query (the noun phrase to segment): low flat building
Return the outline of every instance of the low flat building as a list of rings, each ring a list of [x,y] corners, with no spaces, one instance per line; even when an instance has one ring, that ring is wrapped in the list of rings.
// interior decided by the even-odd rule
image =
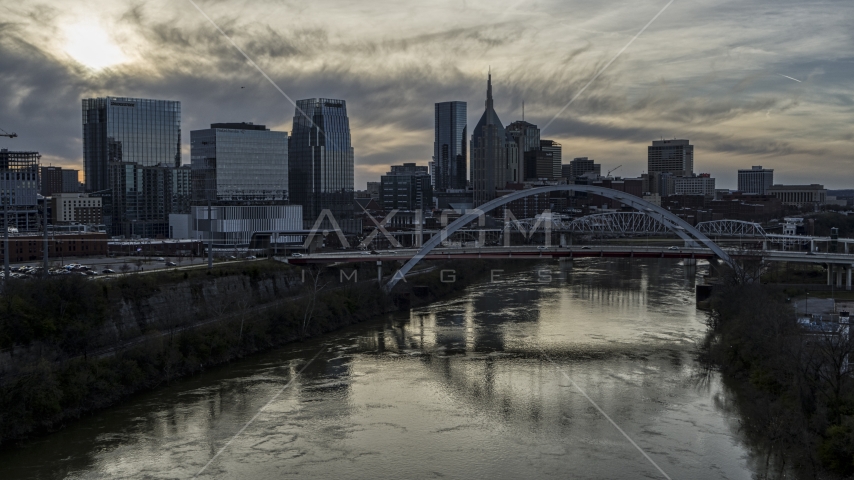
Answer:
[[[811,184],[809,185],[774,185],[767,189],[766,192],[779,198],[783,205],[800,207],[808,205],[824,205],[827,200],[827,191],[823,185],[817,184]]]
[[[189,214],[170,214],[169,219],[169,231],[172,239],[195,239],[207,244],[212,237],[214,248],[248,248],[253,235],[258,232],[285,231],[303,230],[302,206],[296,205],[234,205],[227,203],[213,206],[191,206]]]
[[[674,195],[702,195],[710,198],[715,196],[715,179],[711,177],[709,173],[700,173],[702,174],[673,178],[674,186]]]
[[[109,239],[106,233],[50,233],[48,237],[48,255],[51,262],[55,259],[59,261],[64,257],[103,256],[107,254],[107,243]],[[43,245],[44,239],[41,234],[11,234],[9,240],[10,263],[16,263],[43,260]],[[5,255],[3,242],[0,242],[0,255]]]

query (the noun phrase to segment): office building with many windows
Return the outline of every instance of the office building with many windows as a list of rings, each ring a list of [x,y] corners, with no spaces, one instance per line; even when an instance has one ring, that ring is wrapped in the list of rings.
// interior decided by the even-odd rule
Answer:
[[[310,229],[323,210],[328,209],[344,229],[360,231],[360,227],[351,222],[354,217],[354,152],[352,147],[349,123],[345,100],[315,98],[297,101],[296,109],[288,151],[289,172],[288,177],[290,203],[302,205],[304,222]]]
[[[738,169],[738,191],[751,194],[765,195],[767,191],[773,184],[773,169],[765,169],[760,166],[754,166],[750,169]]]
[[[552,179],[558,179],[562,177],[562,147],[560,143],[552,140],[540,140],[540,149],[551,154],[553,161],[553,168]]]
[[[216,123],[208,129],[191,131],[191,164],[194,202],[257,202],[286,201],[288,197],[288,132],[271,131],[264,126],[250,123]]]
[[[467,103],[460,101],[435,103],[434,133],[433,176],[435,191],[446,191],[450,189],[465,189],[467,182]]]
[[[693,175],[694,161],[694,146],[689,144],[689,140],[679,139],[654,141],[648,148],[648,161],[647,170],[651,179],[658,179],[662,173],[669,174],[675,177],[689,177]],[[658,193],[664,196],[668,188],[656,181],[652,181],[650,187],[653,193]]]
[[[702,174],[685,177],[673,177],[673,195],[702,195],[711,198],[715,197],[715,179],[711,177],[709,173],[700,173]]]
[[[47,197],[51,196],[57,193],[80,193],[79,176],[79,170],[73,169],[68,169],[57,166],[42,166],[40,169],[40,195]]]
[[[39,173],[39,161],[41,156],[38,152],[18,151],[10,151],[3,148],[0,152],[0,209],[8,219],[9,228],[16,228],[20,231],[33,231],[39,229],[40,221],[38,213]]]
[[[393,209],[408,211],[420,210],[425,212],[431,210],[433,205],[433,194],[428,167],[424,166],[418,166],[413,163],[391,166],[391,171],[381,177],[380,204],[387,213]]]
[[[84,165],[87,192],[95,192],[110,189],[109,179],[109,164],[117,162],[132,163],[144,166],[167,165],[175,167],[181,166],[181,106],[179,101],[116,97],[82,99]]]
[[[110,164],[110,182],[113,186],[112,194],[109,198],[112,203],[112,211],[119,214],[110,215],[104,214],[104,221],[113,236],[123,236],[157,238],[169,237],[169,215],[175,213],[186,213],[190,209],[191,191],[191,170],[189,166],[177,168],[165,165],[153,166],[142,166],[135,163],[121,162]]]

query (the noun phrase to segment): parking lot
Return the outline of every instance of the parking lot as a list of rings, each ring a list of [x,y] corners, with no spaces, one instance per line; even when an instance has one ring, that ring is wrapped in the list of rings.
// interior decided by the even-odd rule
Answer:
[[[49,274],[54,275],[76,274],[90,276],[106,276],[127,273],[156,271],[161,270],[192,266],[198,266],[207,264],[207,257],[158,257],[126,256],[108,257],[69,257],[49,261]],[[30,276],[42,276],[43,261],[37,260],[10,265],[12,278],[24,278]],[[245,260],[251,260],[255,257],[241,258],[234,256],[227,257],[215,257],[215,262]]]

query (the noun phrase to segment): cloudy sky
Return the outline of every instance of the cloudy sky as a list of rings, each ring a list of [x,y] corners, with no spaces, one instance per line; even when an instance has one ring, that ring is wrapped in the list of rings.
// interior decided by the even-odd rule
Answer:
[[[655,138],[689,138],[695,146],[695,170],[716,176],[719,188],[735,188],[736,169],[758,164],[775,169],[775,183],[823,183],[830,188],[854,188],[854,1],[722,0],[561,0],[392,0],[192,0],[293,100],[320,96],[347,100],[356,159],[356,188],[386,172],[388,164],[410,161],[426,164],[432,155],[434,102],[452,100],[468,101],[470,127],[482,114],[487,70],[492,67],[496,109],[505,124],[521,118],[524,100],[526,120],[545,128],[541,136],[562,142],[564,162],[578,155],[594,158],[607,170],[622,165],[617,174],[634,177],[646,169],[646,146]],[[0,128],[20,135],[15,139],[0,138],[0,148],[41,151],[45,164],[82,167],[80,98],[110,95],[181,100],[185,164],[189,162],[189,132],[214,122],[251,121],[289,132],[295,107],[187,0],[90,1],[86,0],[0,0]],[[660,12],[660,16],[609,65],[610,61]],[[577,99],[558,115],[575,95]],[[604,68],[604,72],[578,94]]]

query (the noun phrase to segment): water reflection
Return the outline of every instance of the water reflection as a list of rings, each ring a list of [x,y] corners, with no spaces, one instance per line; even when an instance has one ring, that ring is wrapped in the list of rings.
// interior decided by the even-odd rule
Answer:
[[[319,342],[308,342],[230,365],[136,399],[75,424],[59,433],[0,454],[0,474],[5,478],[188,478],[194,474],[289,381],[294,381],[207,469],[202,477],[216,478],[402,478],[433,476],[511,478],[618,478],[657,477],[657,471],[541,356],[541,347],[673,478],[750,478],[747,453],[734,437],[730,418],[714,404],[724,393],[714,374],[700,387],[695,381],[694,345],[705,329],[693,303],[695,277],[707,266],[683,266],[671,261],[584,259],[568,264],[545,263],[517,273],[505,272],[498,282],[473,286],[457,297],[352,329]],[[296,373],[319,349],[323,352],[297,377]]]

